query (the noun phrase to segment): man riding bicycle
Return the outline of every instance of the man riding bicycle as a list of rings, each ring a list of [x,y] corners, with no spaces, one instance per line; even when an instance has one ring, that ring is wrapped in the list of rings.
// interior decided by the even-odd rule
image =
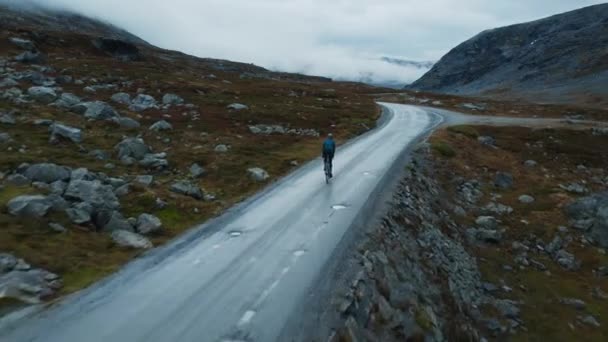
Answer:
[[[322,146],[322,154],[324,162],[325,165],[329,165],[329,178],[333,178],[332,170],[333,166],[332,164],[335,152],[336,146],[335,142],[333,138],[333,134],[329,133],[326,140],[324,142]]]

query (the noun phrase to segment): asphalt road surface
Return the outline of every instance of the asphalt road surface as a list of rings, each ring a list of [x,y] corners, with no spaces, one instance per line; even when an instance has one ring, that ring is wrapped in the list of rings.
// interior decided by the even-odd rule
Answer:
[[[391,168],[411,143],[441,122],[442,117],[422,108],[393,104],[381,104],[385,109],[385,120],[378,128],[338,149],[334,161],[334,179],[326,186],[321,160],[313,161],[222,216],[196,229],[170,244],[153,251],[128,265],[124,269],[108,279],[66,299],[60,303],[0,326],[0,341],[78,342],[111,341],[118,342],[197,341],[273,341],[277,339],[289,315],[303,302],[322,269],[369,202]]]

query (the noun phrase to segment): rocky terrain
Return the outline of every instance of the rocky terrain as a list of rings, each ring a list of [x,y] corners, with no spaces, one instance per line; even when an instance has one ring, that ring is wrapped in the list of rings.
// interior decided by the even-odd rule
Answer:
[[[370,94],[374,89],[360,84],[334,82],[323,78],[272,72],[253,65],[212,59],[201,59],[153,47],[123,31],[87,18],[68,13],[49,12],[39,8],[27,11],[0,7],[0,17],[4,18],[0,35],[0,212],[0,312],[24,303],[34,303],[78,290],[112,272],[144,250],[162,244],[185,230],[218,214],[304,162],[318,156],[319,136],[333,131],[339,141],[370,130],[379,114]]]
[[[520,127],[455,126],[436,132],[414,155],[382,221],[368,230],[367,237],[357,246],[355,256],[359,270],[354,278],[349,278],[350,290],[337,289],[332,304],[332,311],[322,320],[337,323],[309,334],[313,339],[337,341],[470,340],[604,340],[607,332],[605,320],[608,285],[606,249],[608,245],[608,226],[606,219],[608,176],[606,169],[608,132],[595,130],[533,129]]]
[[[495,98],[520,98],[535,102],[552,103],[576,103],[597,107],[605,107],[608,99],[608,53],[605,48],[608,43],[608,5],[601,4],[527,23],[489,30],[483,32],[454,48],[437,63],[429,72],[411,85],[409,89],[461,95],[482,95]]]

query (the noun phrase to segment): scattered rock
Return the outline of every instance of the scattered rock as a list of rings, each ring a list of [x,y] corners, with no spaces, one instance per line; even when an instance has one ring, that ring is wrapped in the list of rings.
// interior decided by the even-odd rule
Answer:
[[[164,95],[162,100],[163,104],[168,105],[180,105],[184,103],[184,99],[177,95],[168,93]]]
[[[6,182],[13,185],[18,186],[25,186],[30,184],[31,180],[21,174],[12,174],[7,177]]]
[[[229,149],[228,146],[224,145],[225,144],[220,144],[215,147],[214,150],[217,153],[227,153]]]
[[[131,102],[131,98],[129,94],[127,93],[121,92],[119,93],[114,94],[111,96],[111,100],[117,103],[122,104],[129,105]]]
[[[115,195],[118,197],[123,197],[129,194],[130,193],[130,189],[128,184],[123,184],[125,185],[120,186],[114,190]]]
[[[479,136],[477,139],[480,144],[487,146],[495,147],[496,143],[496,141],[494,137],[488,136]]]
[[[28,95],[33,99],[38,102],[49,104],[57,99],[57,94],[52,88],[40,86],[35,86],[28,89]]]
[[[494,179],[494,184],[497,188],[505,190],[513,187],[513,177],[510,173],[502,172],[497,172],[497,173]]]
[[[526,195],[520,195],[518,199],[520,203],[526,204],[530,204],[534,202],[535,200],[532,196]]]
[[[70,200],[84,202],[88,203],[95,208],[104,209],[119,209],[120,204],[113,191],[112,186],[108,185],[104,185],[98,180],[91,181],[81,180],[74,180],[69,183],[64,195],[65,198]]]
[[[193,163],[189,170],[190,171],[190,175],[194,178],[200,178],[206,174],[206,170],[198,164],[197,163]]]
[[[513,212],[513,208],[510,207],[499,203],[492,202],[490,203],[484,207],[485,211],[499,215],[504,215],[509,214]]]
[[[144,111],[151,108],[157,108],[156,104],[158,103],[156,101],[152,96],[143,94],[138,94],[132,101],[130,106],[129,109],[133,111],[139,112]]]
[[[72,223],[79,225],[91,222],[91,218],[92,206],[85,203],[79,203],[79,204],[71,208],[66,209],[65,211]]]
[[[15,61],[23,63],[28,63],[39,64],[44,63],[45,59],[44,55],[39,52],[38,52],[27,51],[20,54],[14,58]]]
[[[248,110],[249,108],[249,107],[243,104],[238,103],[234,103],[227,106],[228,109],[237,111],[244,110]]]
[[[0,124],[13,125],[17,124],[16,123],[16,120],[12,114],[8,113],[0,113]]]
[[[156,232],[162,229],[162,224],[161,220],[157,217],[149,214],[141,214],[137,220],[136,227],[138,233],[146,235],[152,233]]]
[[[590,315],[586,315],[588,316],[580,317],[578,318],[580,322],[586,324],[590,326],[597,327],[599,328],[601,325],[597,319],[594,316]]]
[[[33,182],[35,181],[47,183],[52,183],[58,181],[65,181],[69,180],[71,175],[71,171],[69,168],[50,163],[39,163],[27,167],[24,172],[24,176],[31,180]]]
[[[269,174],[264,170],[260,168],[256,167],[254,168],[250,168],[247,170],[249,174],[250,178],[257,182],[262,182],[270,178]]]
[[[15,216],[39,218],[45,216],[51,208],[51,204],[50,203],[45,196],[39,195],[23,195],[12,199],[8,202],[7,207],[10,214]]]
[[[497,229],[498,225],[498,221],[495,217],[491,216],[481,216],[477,218],[475,222],[477,226],[478,226],[485,229],[493,230]]]
[[[554,259],[560,266],[567,270],[574,271],[580,269],[581,263],[576,259],[574,255],[562,249],[555,254]]]
[[[113,107],[104,102],[100,101],[89,102],[81,103],[72,107],[71,110],[80,114],[83,114],[85,118],[96,120],[105,120],[114,118],[120,116]]]
[[[157,154],[150,153],[145,155],[144,158],[139,161],[139,164],[144,167],[148,168],[161,169],[168,167],[169,164],[166,158],[167,157],[166,153],[162,152],[163,153],[155,153]]]
[[[530,168],[535,167],[539,164],[536,161],[532,160],[527,160],[524,162],[524,166]]]
[[[162,121],[159,121],[150,126],[149,129],[150,130],[158,132],[163,131],[172,130],[173,128],[171,124],[164,120],[160,120]]]
[[[137,129],[141,126],[139,122],[131,118],[123,116],[124,117],[116,117],[112,119],[113,122],[117,124],[121,127],[128,129]]]
[[[560,184],[559,187],[564,190],[571,193],[579,194],[583,194],[588,192],[588,189],[584,186],[578,183],[573,183],[566,185]]]
[[[146,238],[136,233],[124,230],[116,230],[111,233],[112,240],[120,246],[124,247],[140,249],[148,249],[153,247],[152,243]]]
[[[561,298],[560,301],[560,303],[566,305],[571,306],[577,309],[578,310],[584,310],[586,307],[586,303],[583,301],[579,299],[571,298]]]
[[[67,232],[67,230],[63,225],[56,223],[49,223],[49,228],[54,231],[59,233],[63,233]]]
[[[149,175],[140,175],[135,178],[135,182],[140,184],[146,187],[148,187],[152,185],[154,178],[153,176]]]
[[[173,192],[184,195],[192,197],[198,200],[204,199],[204,194],[202,190],[197,186],[187,181],[177,181],[171,185],[170,190]]]
[[[12,141],[12,140],[11,136],[7,133],[3,132],[0,132],[0,144],[8,143]]]
[[[494,230],[477,228],[472,228],[467,230],[467,234],[471,237],[479,241],[496,244],[502,242],[502,234],[498,230]]]
[[[12,37],[8,39],[12,44],[25,50],[32,51],[36,50],[35,44],[32,41],[16,37]]]
[[[59,141],[61,138],[69,140],[76,143],[81,143],[83,139],[82,130],[74,127],[69,126],[59,123],[53,123],[49,128],[50,134],[51,132],[50,138],[50,142],[54,143]]]
[[[135,160],[139,160],[143,159],[146,155],[151,153],[151,149],[144,143],[143,139],[139,138],[126,138],[114,147],[118,154],[118,158],[121,159],[128,157],[134,158]]]

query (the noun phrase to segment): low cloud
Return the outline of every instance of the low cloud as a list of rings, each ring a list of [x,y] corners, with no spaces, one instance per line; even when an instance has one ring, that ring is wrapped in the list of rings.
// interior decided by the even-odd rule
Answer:
[[[422,75],[423,69],[396,66],[379,60],[381,56],[401,56],[406,59],[426,61],[437,60],[454,46],[485,29],[531,20],[573,9],[603,2],[592,0],[511,0],[507,1],[453,0],[340,0],[334,1],[316,0],[105,0],[3,0],[10,3],[23,3],[30,2],[74,11],[110,22],[127,30],[160,47],[178,50],[202,57],[212,57],[253,63],[275,70],[321,75],[339,79],[359,80],[363,77],[370,77],[376,82],[396,81],[408,83]]]

